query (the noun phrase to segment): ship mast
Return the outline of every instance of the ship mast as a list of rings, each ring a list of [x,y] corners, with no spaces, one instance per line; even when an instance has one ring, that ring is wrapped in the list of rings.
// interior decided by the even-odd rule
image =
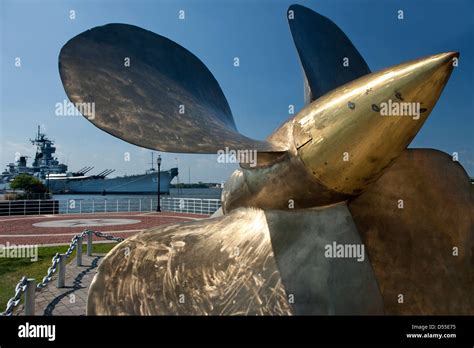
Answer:
[[[151,152],[151,171],[154,171],[154,154],[155,153]]]

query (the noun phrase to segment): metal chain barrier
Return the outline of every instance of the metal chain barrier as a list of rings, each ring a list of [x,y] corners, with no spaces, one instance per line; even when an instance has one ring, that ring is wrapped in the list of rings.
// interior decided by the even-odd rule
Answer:
[[[22,293],[25,292],[26,288],[27,278],[23,277],[17,284],[15,288],[15,295],[11,298],[9,300],[7,304],[5,312],[1,313],[1,315],[5,315],[8,316],[12,313],[14,308],[20,303]]]
[[[105,234],[101,232],[95,231],[90,231],[97,236],[97,237],[107,239],[105,240],[110,240],[118,242],[122,242],[124,239],[125,238],[110,236],[112,235]]]
[[[40,289],[41,289],[47,285],[51,280],[54,273],[56,272],[57,266],[59,263],[60,255],[61,254],[57,253],[53,256],[51,266],[49,267],[47,271],[47,275],[42,279],[42,282],[37,284],[37,288]]]
[[[55,256],[53,256],[51,265],[48,269],[47,274],[43,279],[41,283],[37,284],[37,288],[38,290],[44,288],[51,280],[54,273],[56,272],[57,266],[59,263],[60,258],[60,254],[56,252]],[[77,246],[77,242],[80,237],[82,237],[86,236],[89,232],[90,231],[86,230],[81,233],[74,236],[72,239],[68,249],[65,254],[66,254],[66,257],[69,257]]]
[[[14,309],[20,304],[22,294],[26,291],[27,283],[27,278],[25,275],[17,284],[15,288],[15,295],[9,299],[6,308],[4,312],[0,313],[0,316],[12,316]],[[121,242],[125,239],[121,237],[115,237],[111,235],[96,231],[89,230],[85,230],[81,233],[76,235],[72,238],[69,246],[65,254],[67,259],[71,255],[76,248],[79,238],[82,238],[86,236],[90,233],[95,235],[99,238],[119,242]],[[53,257],[51,261],[51,266],[48,268],[47,273],[40,283],[38,283],[36,287],[36,291],[43,289],[52,279],[52,277],[57,270],[57,267],[60,261],[60,254],[56,253]]]

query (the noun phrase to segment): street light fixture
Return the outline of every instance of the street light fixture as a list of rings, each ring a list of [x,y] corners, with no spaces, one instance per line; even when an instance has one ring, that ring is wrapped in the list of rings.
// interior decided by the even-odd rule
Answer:
[[[157,212],[161,212],[160,201],[160,173],[161,161],[161,157],[162,156],[158,155],[157,160],[158,172],[157,170],[158,180],[158,186],[157,195],[158,199],[157,202],[157,206],[156,210]]]

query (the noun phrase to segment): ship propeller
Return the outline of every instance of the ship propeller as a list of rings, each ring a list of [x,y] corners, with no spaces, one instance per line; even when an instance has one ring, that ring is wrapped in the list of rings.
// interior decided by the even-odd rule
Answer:
[[[215,78],[199,59],[175,42],[149,31],[128,24],[109,24],[83,32],[66,43],[59,55],[59,70],[66,93],[74,104],[95,103],[95,113],[83,115],[97,127],[132,144],[161,151],[199,153],[214,153],[225,147],[259,151],[259,164],[255,169],[243,165],[226,185],[223,201],[224,210],[209,219],[156,227],[137,234],[120,243],[104,258],[90,288],[87,313],[114,315],[200,314],[225,315],[260,314],[474,314],[473,282],[474,278],[474,191],[465,170],[447,154],[432,149],[405,149],[420,127],[411,120],[390,123],[377,115],[377,105],[368,103],[363,90],[357,97],[361,104],[346,102],[337,109],[346,111],[349,117],[368,105],[365,122],[373,127],[364,128],[359,119],[317,119],[319,128],[305,131],[313,115],[308,108],[298,122],[288,122],[265,141],[253,140],[237,132],[230,108]],[[302,6],[294,5],[288,9],[289,24],[304,72],[307,108],[322,100],[332,105],[345,96],[346,91],[333,98],[328,97],[334,89],[358,79],[363,80],[371,70],[350,40],[332,21]],[[446,53],[405,65],[409,72],[404,75],[413,98],[423,96],[433,107],[451,72],[450,60],[458,53]],[[359,147],[359,159],[349,176],[344,163],[338,168],[324,159],[340,158],[330,150],[345,144],[346,137]],[[291,192],[297,187],[301,198],[321,191],[321,196],[299,208]],[[322,162],[303,175],[291,169],[312,167],[311,158]],[[393,81],[388,81],[384,89],[402,101],[400,91],[391,91]],[[289,203],[277,207],[284,189]],[[333,132],[327,131],[325,121],[334,122]],[[329,143],[329,148],[318,157],[318,150]],[[386,132],[382,134],[375,125],[383,124]],[[376,173],[360,174],[377,167]],[[347,181],[351,190],[342,189]],[[382,77],[392,76],[390,70]]]

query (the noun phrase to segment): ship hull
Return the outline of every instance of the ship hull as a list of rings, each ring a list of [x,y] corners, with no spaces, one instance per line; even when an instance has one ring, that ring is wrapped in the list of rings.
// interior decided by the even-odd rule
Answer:
[[[137,194],[156,193],[158,188],[158,177],[156,172],[147,174],[127,176],[112,178],[85,178],[77,179],[73,178],[55,179],[51,179],[49,183],[45,180],[45,184],[48,185],[51,192],[56,194],[61,193],[67,193],[72,194],[76,193],[85,194]],[[160,192],[164,194],[169,194],[170,184],[173,179],[176,175],[174,170],[160,172]]]

